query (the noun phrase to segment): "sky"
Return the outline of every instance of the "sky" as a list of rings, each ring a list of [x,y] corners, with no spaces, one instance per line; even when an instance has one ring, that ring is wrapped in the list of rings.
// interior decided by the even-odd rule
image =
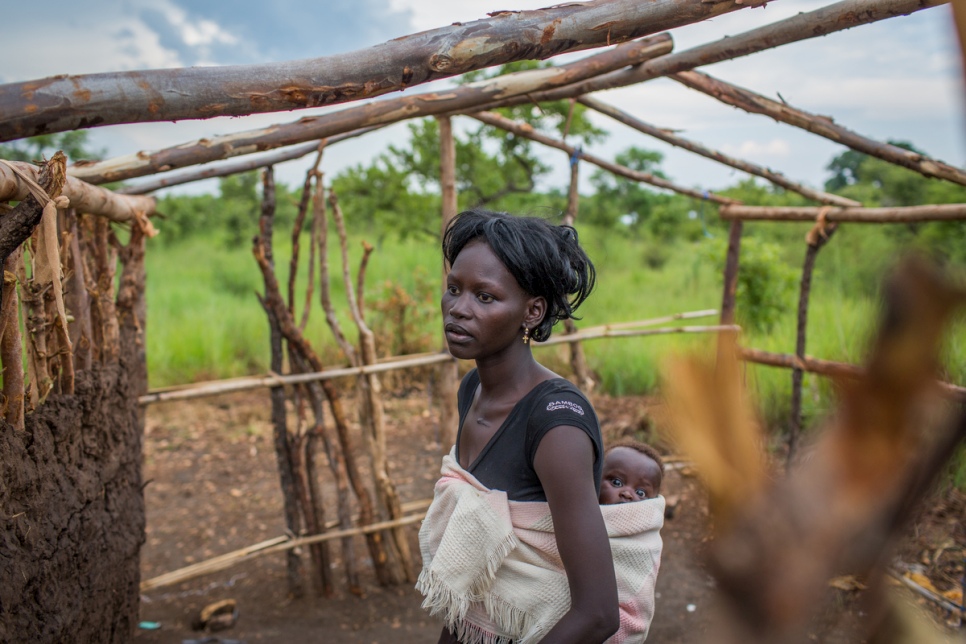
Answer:
[[[4,3],[5,24],[0,84],[58,75],[142,69],[259,63],[319,57],[361,49],[404,35],[484,18],[490,11],[536,9],[554,4],[549,0],[207,0],[47,0],[42,6],[26,2]],[[934,157],[961,167],[966,165],[966,121],[960,56],[948,4],[706,67],[701,71],[812,113],[831,116],[840,124],[872,139],[907,141]],[[674,129],[682,137],[785,174],[789,178],[817,188],[828,178],[827,163],[846,148],[802,130],[738,110],[667,79],[657,79],[631,87],[597,93],[596,97],[659,127]],[[102,127],[89,130],[92,147],[113,156],[160,149],[205,137],[295,121],[313,109],[242,117]],[[663,170],[676,184],[715,191],[745,178],[744,173],[674,148],[593,112],[592,119],[611,134],[607,140],[586,150],[609,160],[632,144],[664,153]],[[677,52],[830,4],[821,0],[777,0],[761,8],[744,9],[671,31]],[[390,144],[405,144],[408,129],[398,124],[327,149],[322,169],[330,176],[348,166],[366,163]],[[565,189],[569,176],[564,153],[547,150],[545,159],[554,169],[541,187]],[[309,159],[278,165],[278,178],[291,185],[300,185]],[[217,185],[211,180],[174,189],[191,192],[216,191]],[[439,81],[406,92],[437,91],[451,82]],[[553,59],[561,64],[596,52],[590,51]],[[588,190],[589,168],[581,173],[582,189]],[[475,127],[475,122],[459,119],[456,127]]]

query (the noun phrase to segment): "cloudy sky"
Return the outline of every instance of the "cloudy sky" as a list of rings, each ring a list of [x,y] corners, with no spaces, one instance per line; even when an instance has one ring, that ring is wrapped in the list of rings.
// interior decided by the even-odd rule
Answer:
[[[49,0],[43,3],[19,2],[5,5],[4,61],[0,68],[0,84],[54,75],[168,67],[257,63],[318,57],[368,47],[399,36],[485,17],[487,12],[505,9],[534,9],[554,4],[545,0],[256,0]],[[838,123],[871,138],[907,140],[933,156],[961,167],[966,159],[966,122],[959,52],[948,6],[942,6],[704,68],[705,72],[814,113],[833,116]],[[791,178],[819,188],[825,180],[827,162],[844,148],[792,127],[739,111],[669,80],[659,79],[635,86],[601,93],[597,96],[657,126],[678,129],[682,136],[784,173]],[[162,148],[208,136],[288,122],[310,113],[305,111],[238,118],[114,126],[90,130],[92,143],[112,156]],[[715,190],[743,178],[742,173],[675,149],[600,116],[595,120],[612,134],[608,141],[588,150],[608,159],[630,144],[655,149],[665,154],[664,172],[681,185]],[[829,4],[820,0],[778,0],[762,8],[743,10],[673,31],[676,52]],[[398,125],[327,150],[324,168],[327,174],[366,160],[391,142],[404,142],[406,129]],[[547,154],[556,169],[548,182],[563,187],[568,179],[562,152]],[[278,168],[282,181],[298,184],[306,163],[293,161]],[[201,182],[191,190],[214,190],[212,182]],[[411,89],[423,92],[443,86],[439,83]]]

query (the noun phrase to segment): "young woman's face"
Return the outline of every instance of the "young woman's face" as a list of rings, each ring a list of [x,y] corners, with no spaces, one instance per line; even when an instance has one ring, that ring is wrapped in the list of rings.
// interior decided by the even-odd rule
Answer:
[[[522,329],[535,298],[524,291],[510,272],[488,245],[482,241],[472,241],[464,247],[454,262],[447,277],[446,287],[441,300],[445,334],[450,351],[455,356],[462,359],[474,359],[485,358],[503,351],[513,343],[522,343]]]
[[[600,498],[600,503],[606,505],[638,501],[656,497],[660,489],[662,477],[659,465],[651,458],[633,448],[625,447],[617,447],[608,452],[605,457]]]

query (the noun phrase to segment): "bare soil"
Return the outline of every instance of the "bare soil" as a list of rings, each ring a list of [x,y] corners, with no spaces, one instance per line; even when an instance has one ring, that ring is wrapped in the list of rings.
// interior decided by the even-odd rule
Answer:
[[[147,539],[142,551],[142,580],[284,534],[280,489],[272,443],[267,390],[191,402],[167,403],[149,407],[146,417],[144,467]],[[141,594],[140,620],[160,626],[155,630],[137,629],[135,643],[219,642],[316,642],[409,644],[436,641],[441,627],[421,610],[419,594],[409,586],[380,588],[366,565],[364,597],[347,593],[340,568],[335,571],[340,586],[335,598],[321,598],[309,584],[302,598],[289,597],[284,554],[272,554],[239,564],[233,568]],[[662,533],[665,545],[657,588],[657,610],[648,641],[665,643],[715,641],[708,631],[713,611],[714,581],[702,567],[702,552],[709,535],[707,502],[698,484],[684,469],[668,471],[663,493],[678,502]],[[425,394],[415,390],[406,396],[386,397],[391,472],[403,502],[430,499],[442,456],[436,413]],[[937,587],[944,590],[959,582],[966,551],[963,495],[953,490],[937,494],[901,547],[901,558],[922,565]],[[653,405],[647,398],[595,396],[594,403],[602,422],[606,442],[629,434],[649,440]],[[862,607],[858,592],[834,590],[810,639],[828,642],[856,642]],[[230,629],[214,633],[194,631],[192,625],[202,607],[226,598],[237,601],[238,620]],[[910,597],[909,601],[922,605],[942,624],[948,616]],[[409,528],[415,553],[417,527]],[[362,556],[366,551],[360,536],[356,551]]]

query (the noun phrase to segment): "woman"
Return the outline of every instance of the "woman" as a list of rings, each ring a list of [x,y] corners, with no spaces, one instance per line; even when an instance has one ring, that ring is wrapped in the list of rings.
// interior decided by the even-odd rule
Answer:
[[[602,642],[618,630],[618,599],[610,546],[598,503],[603,463],[601,431],[592,406],[575,386],[540,364],[532,357],[530,341],[546,341],[556,321],[569,318],[594,287],[595,271],[572,228],[552,225],[545,220],[472,209],[456,216],[445,232],[442,251],[450,269],[441,303],[448,350],[457,358],[475,361],[477,367],[465,376],[459,390],[460,426],[452,455],[454,469],[464,472],[483,490],[503,491],[509,501],[547,502],[557,546],[570,595],[558,620],[540,631],[543,642]],[[510,639],[506,634],[493,633],[485,623],[465,624],[451,586],[460,583],[461,565],[455,565],[453,575],[433,575],[426,560],[435,555],[441,539],[452,538],[439,523],[453,521],[452,515],[430,510],[420,535],[425,568],[420,584],[435,612],[446,612],[455,631],[468,641],[501,642]],[[490,584],[471,579],[464,594],[492,612],[500,610],[484,589]],[[472,558],[482,547],[471,530],[458,546]],[[439,642],[460,642],[452,630],[444,628]],[[508,602],[503,612],[516,610],[515,602]],[[433,506],[440,506],[440,486]],[[435,583],[435,598],[426,590]],[[426,533],[437,531],[435,543]],[[517,546],[505,545],[500,554]]]

